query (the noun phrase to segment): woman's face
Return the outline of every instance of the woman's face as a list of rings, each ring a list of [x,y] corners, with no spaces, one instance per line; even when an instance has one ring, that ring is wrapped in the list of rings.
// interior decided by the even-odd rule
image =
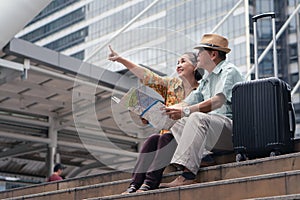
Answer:
[[[195,67],[192,63],[187,55],[183,55],[178,59],[177,63],[177,67],[176,70],[180,78],[181,77],[188,77],[194,74]]]

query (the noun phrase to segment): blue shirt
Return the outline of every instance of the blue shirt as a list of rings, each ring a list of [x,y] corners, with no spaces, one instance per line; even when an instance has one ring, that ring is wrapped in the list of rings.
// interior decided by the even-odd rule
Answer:
[[[225,103],[221,107],[210,112],[210,113],[224,115],[232,119],[232,110],[231,106],[232,90],[233,86],[237,83],[245,80],[243,76],[239,71],[235,65],[226,61],[221,61],[210,74],[205,74],[198,87],[197,90],[194,91],[183,101],[190,105],[198,104],[201,101],[209,99],[218,94],[222,94],[226,97]]]

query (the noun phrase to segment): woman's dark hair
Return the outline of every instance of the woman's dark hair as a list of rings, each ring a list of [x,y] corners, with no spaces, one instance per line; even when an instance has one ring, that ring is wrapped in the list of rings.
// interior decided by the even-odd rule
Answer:
[[[201,68],[196,68],[196,70],[194,72],[194,76],[197,81],[201,80],[203,76],[204,72],[205,71]]]
[[[194,52],[186,52],[182,55],[187,55],[189,59],[195,67],[197,67],[197,54]],[[201,80],[203,76],[204,72],[205,71],[201,68],[196,68],[195,71],[194,72],[194,76],[197,81]]]

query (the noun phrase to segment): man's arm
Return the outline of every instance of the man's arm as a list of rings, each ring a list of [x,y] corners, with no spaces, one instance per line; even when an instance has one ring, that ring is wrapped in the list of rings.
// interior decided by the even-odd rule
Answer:
[[[225,102],[225,96],[222,94],[218,94],[213,97],[199,103],[194,105],[190,106],[191,113],[196,112],[202,112],[207,113],[216,109],[220,108]]]
[[[200,103],[188,106],[190,108],[191,112],[191,113],[196,112],[202,112],[207,113],[216,109],[220,108],[225,102],[225,96],[222,94],[218,94],[213,97],[201,102]],[[183,112],[183,107],[185,107],[185,104],[176,104],[176,105],[169,107],[166,108],[166,114],[169,115],[170,118],[176,120],[181,118],[184,116],[182,110]]]

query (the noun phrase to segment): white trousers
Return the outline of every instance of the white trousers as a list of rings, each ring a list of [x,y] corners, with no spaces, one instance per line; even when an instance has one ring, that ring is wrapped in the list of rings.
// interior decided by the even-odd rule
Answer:
[[[196,175],[199,169],[204,150],[210,151],[214,148],[220,150],[233,150],[232,137],[232,120],[226,117],[221,115],[201,113],[202,112],[195,112],[188,117],[184,117],[174,124],[171,130],[178,144],[177,148],[172,159],[171,163],[179,164],[184,166],[192,172]]]

